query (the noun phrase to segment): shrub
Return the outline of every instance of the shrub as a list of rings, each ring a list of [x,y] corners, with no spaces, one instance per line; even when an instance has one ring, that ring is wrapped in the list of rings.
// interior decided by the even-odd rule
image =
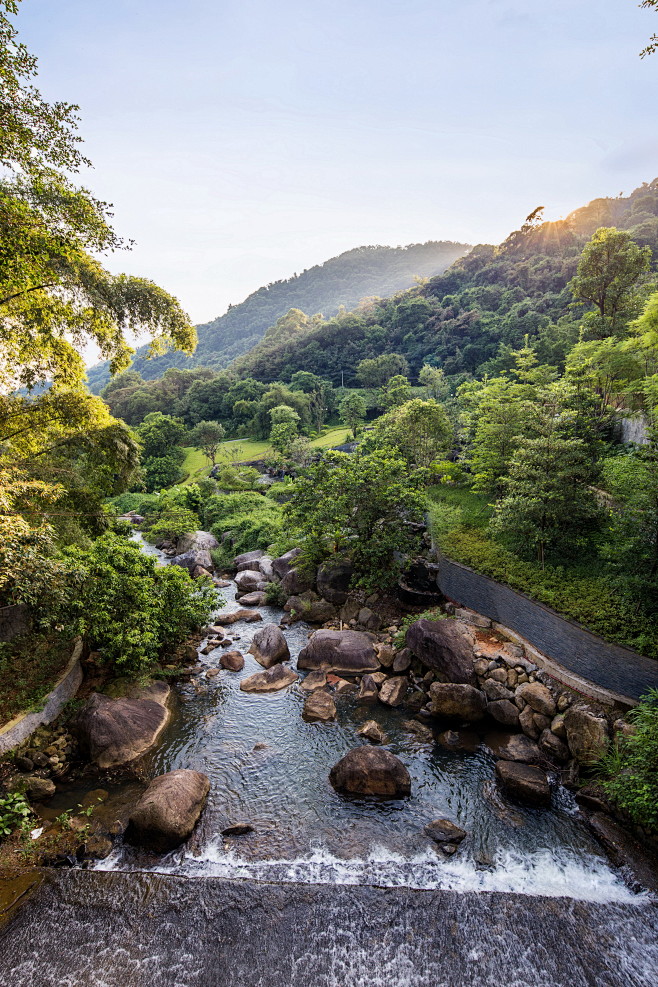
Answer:
[[[634,734],[618,741],[618,745],[603,759],[602,766],[611,777],[602,783],[605,791],[636,823],[658,833],[658,773],[655,768],[658,763],[658,689],[652,689],[628,715],[637,730]]]
[[[0,841],[11,834],[16,828],[27,828],[32,811],[23,794],[15,792],[0,796]]]
[[[172,539],[198,529],[199,521],[198,515],[192,511],[184,508],[178,508],[173,505],[159,516],[148,530],[147,537],[149,541],[154,542],[164,539]]]

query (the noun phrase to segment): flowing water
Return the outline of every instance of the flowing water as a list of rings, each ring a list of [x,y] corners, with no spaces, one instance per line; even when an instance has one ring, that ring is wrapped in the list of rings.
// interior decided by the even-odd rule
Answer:
[[[211,796],[197,831],[184,848],[160,859],[123,845],[92,871],[52,872],[4,933],[0,978],[19,987],[98,987],[162,985],[200,987],[303,987],[414,987],[422,985],[652,985],[658,982],[658,914],[648,895],[632,893],[581,823],[570,795],[558,789],[551,810],[526,809],[505,802],[493,782],[493,758],[477,734],[463,733],[458,749],[420,740],[404,725],[410,713],[358,703],[353,695],[337,696],[338,722],[310,725],[301,718],[304,695],[297,686],[276,694],[243,693],[240,679],[262,668],[247,654],[243,672],[197,677],[175,689],[172,720],[144,764],[150,778],[179,766],[204,771],[211,779]],[[412,779],[412,797],[401,801],[347,798],[333,791],[327,780],[330,767],[348,750],[362,742],[355,730],[373,717],[387,733],[387,747],[406,764]],[[446,815],[469,833],[455,857],[444,857],[422,832],[426,822]],[[294,665],[310,629],[300,622],[285,630]],[[259,625],[240,622],[227,629],[243,653]],[[225,839],[220,831],[243,820],[254,825],[253,834]],[[135,783],[110,793],[110,801],[136,797]],[[263,621],[279,622],[281,611],[262,607]],[[200,658],[206,666],[217,667],[220,651]],[[233,589],[224,591],[229,609],[236,609]],[[58,796],[74,805],[80,790]]]

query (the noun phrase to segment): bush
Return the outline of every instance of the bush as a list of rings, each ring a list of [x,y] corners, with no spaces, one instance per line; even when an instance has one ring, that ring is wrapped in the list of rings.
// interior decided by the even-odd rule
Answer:
[[[618,745],[602,760],[603,767],[612,777],[603,782],[603,788],[616,804],[626,811],[634,823],[658,833],[658,773],[656,769],[658,762],[658,689],[654,689],[627,715],[637,730],[634,735],[618,740]]]
[[[218,604],[217,594],[209,580],[192,580],[184,569],[174,566],[158,566],[154,558],[144,554],[136,544],[109,534],[97,540],[89,550],[70,549],[66,552],[70,567],[70,600],[58,619],[74,633],[82,634],[91,649],[99,651],[103,659],[130,673],[138,674],[147,670],[166,649],[176,645],[207,621]]]
[[[146,536],[149,541],[154,543],[165,539],[169,540],[188,533],[198,530],[199,520],[197,514],[190,510],[183,508],[177,508],[173,506],[169,509],[164,511],[155,521],[149,529]]]
[[[0,841],[11,834],[16,828],[27,828],[32,811],[23,794],[14,792],[0,797]]]

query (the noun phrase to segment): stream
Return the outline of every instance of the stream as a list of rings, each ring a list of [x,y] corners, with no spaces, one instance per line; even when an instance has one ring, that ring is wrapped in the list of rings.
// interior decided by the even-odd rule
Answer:
[[[0,982],[17,987],[327,987],[457,987],[471,985],[504,987],[653,985],[658,982],[658,911],[648,894],[632,892],[579,819],[571,794],[558,789],[550,811],[508,804],[493,783],[494,759],[475,732],[463,731],[459,748],[421,740],[404,725],[413,713],[376,704],[359,704],[353,694],[337,696],[338,721],[330,724],[306,723],[301,716],[304,694],[297,685],[276,694],[241,693],[240,679],[262,669],[247,651],[253,634],[264,624],[239,622],[226,629],[245,656],[244,671],[197,676],[173,690],[171,720],[144,762],[148,778],[176,768],[194,768],[208,774],[212,789],[201,822],[187,846],[161,858],[123,845],[91,870],[51,871],[1,936]],[[412,778],[412,797],[397,801],[346,797],[332,790],[327,777],[334,762],[363,741],[355,732],[366,719],[376,719],[388,737],[387,747],[404,762]],[[448,817],[470,834],[453,857],[443,856],[423,832],[424,825],[438,817]],[[285,629],[293,667],[311,629],[302,622]],[[239,837],[223,837],[220,831],[237,822],[250,822],[255,832]],[[136,782],[111,789],[109,802],[136,798]],[[283,611],[262,606],[263,622],[279,622]],[[81,787],[56,797],[75,805],[85,790]],[[220,609],[237,609],[233,583]],[[220,651],[199,658],[201,663],[216,669]]]

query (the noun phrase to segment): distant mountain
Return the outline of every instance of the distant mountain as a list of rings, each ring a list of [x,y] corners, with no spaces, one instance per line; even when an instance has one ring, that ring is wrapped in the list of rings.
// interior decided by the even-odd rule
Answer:
[[[655,271],[658,266],[658,178],[624,197],[596,199],[558,222],[543,222],[538,208],[520,230],[514,231],[500,246],[478,245],[457,260],[449,269],[423,284],[350,312],[340,314],[319,324],[311,320],[293,333],[272,328],[257,345],[234,361],[230,368],[241,377],[252,377],[264,382],[279,379],[286,381],[298,370],[309,370],[339,385],[356,386],[355,368],[360,360],[394,352],[407,358],[414,381],[424,362],[440,367],[457,383],[467,375],[496,372],[510,364],[510,351],[522,345],[527,334],[542,361],[560,364],[569,348],[577,341],[582,310],[572,308],[573,298],[567,286],[574,274],[584,245],[597,227],[610,226],[628,230],[638,244],[652,247]]]
[[[217,319],[197,327],[199,344],[192,358],[176,352],[149,360],[144,346],[137,351],[133,366],[146,379],[159,378],[169,367],[188,368],[204,366],[220,369],[248,351],[262,339],[267,329],[293,307],[309,315],[320,313],[326,318],[335,315],[341,307],[352,309],[364,299],[374,296],[387,297],[413,285],[415,278],[430,278],[442,272],[470,249],[469,245],[448,241],[431,241],[402,247],[364,246],[353,249],[290,278],[263,286]],[[109,380],[108,363],[102,363],[88,370],[89,386],[97,394]]]

